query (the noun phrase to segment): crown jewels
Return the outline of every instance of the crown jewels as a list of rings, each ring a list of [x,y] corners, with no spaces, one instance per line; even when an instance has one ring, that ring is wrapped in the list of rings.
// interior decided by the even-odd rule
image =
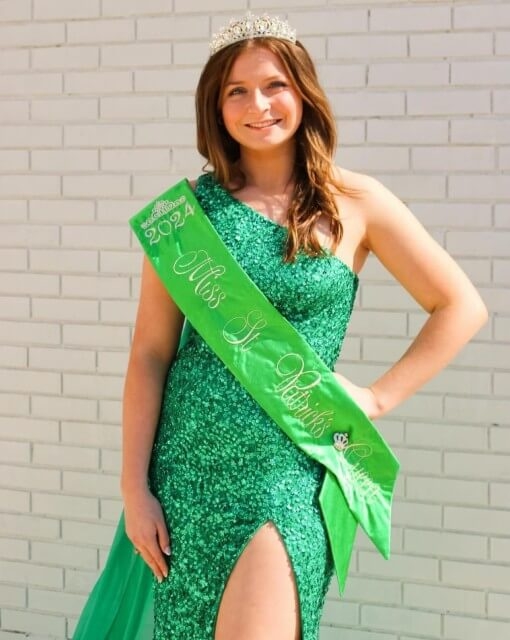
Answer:
[[[271,37],[296,43],[296,31],[290,27],[290,25],[276,16],[270,16],[266,14],[259,16],[249,13],[244,18],[238,19],[232,19],[227,26],[223,28],[213,36],[210,45],[211,56],[225,47],[238,41],[255,38],[266,37]]]

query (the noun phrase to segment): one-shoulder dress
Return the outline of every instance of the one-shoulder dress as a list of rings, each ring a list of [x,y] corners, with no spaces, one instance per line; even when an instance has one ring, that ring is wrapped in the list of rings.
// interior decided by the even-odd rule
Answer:
[[[271,521],[279,530],[293,569],[299,596],[302,640],[316,640],[325,598],[333,572],[332,556],[318,500],[325,468],[300,450],[254,400],[192,327],[187,341],[174,358],[167,377],[150,466],[150,487],[161,503],[170,534],[172,552],[169,562],[169,576],[160,584],[154,580],[154,640],[213,640],[217,614],[227,580],[244,548],[262,525]],[[218,233],[237,261],[275,307],[293,325],[331,370],[338,358],[358,287],[358,277],[349,267],[327,250],[323,256],[313,257],[300,252],[294,263],[284,263],[283,258],[287,230],[231,195],[209,174],[202,174],[197,181],[195,195]]]

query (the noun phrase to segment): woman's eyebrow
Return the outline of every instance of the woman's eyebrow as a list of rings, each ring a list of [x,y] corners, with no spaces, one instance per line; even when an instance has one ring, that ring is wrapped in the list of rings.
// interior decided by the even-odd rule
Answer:
[[[276,79],[284,79],[287,77],[282,74],[275,74],[277,75],[272,75],[268,77],[264,78],[264,81],[270,81]],[[238,80],[231,80],[227,82],[226,82],[225,86],[236,85],[244,84],[245,82],[246,81]]]

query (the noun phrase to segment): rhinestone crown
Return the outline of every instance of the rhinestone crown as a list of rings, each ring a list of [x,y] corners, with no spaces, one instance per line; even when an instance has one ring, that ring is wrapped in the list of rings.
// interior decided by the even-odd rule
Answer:
[[[291,28],[289,24],[276,16],[270,16],[266,14],[258,16],[249,12],[245,17],[238,19],[234,18],[230,20],[229,24],[214,35],[210,43],[210,51],[211,55],[228,46],[238,41],[255,38],[266,37],[271,37],[296,43],[296,30]]]

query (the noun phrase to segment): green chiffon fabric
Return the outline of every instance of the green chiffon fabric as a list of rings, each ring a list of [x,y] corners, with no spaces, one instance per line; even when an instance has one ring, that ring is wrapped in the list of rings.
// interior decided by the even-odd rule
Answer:
[[[97,581],[83,609],[73,636],[73,640],[152,640],[154,631],[153,582],[152,572],[140,556],[134,553],[133,545],[126,534],[124,512],[120,517],[106,564]],[[178,350],[182,348],[186,342],[189,334],[189,324],[185,322],[181,335]]]
[[[122,513],[107,562],[84,608],[74,635],[74,640],[150,640],[153,636],[153,614],[152,573],[141,557],[133,552],[133,546],[125,532],[124,516]]]

